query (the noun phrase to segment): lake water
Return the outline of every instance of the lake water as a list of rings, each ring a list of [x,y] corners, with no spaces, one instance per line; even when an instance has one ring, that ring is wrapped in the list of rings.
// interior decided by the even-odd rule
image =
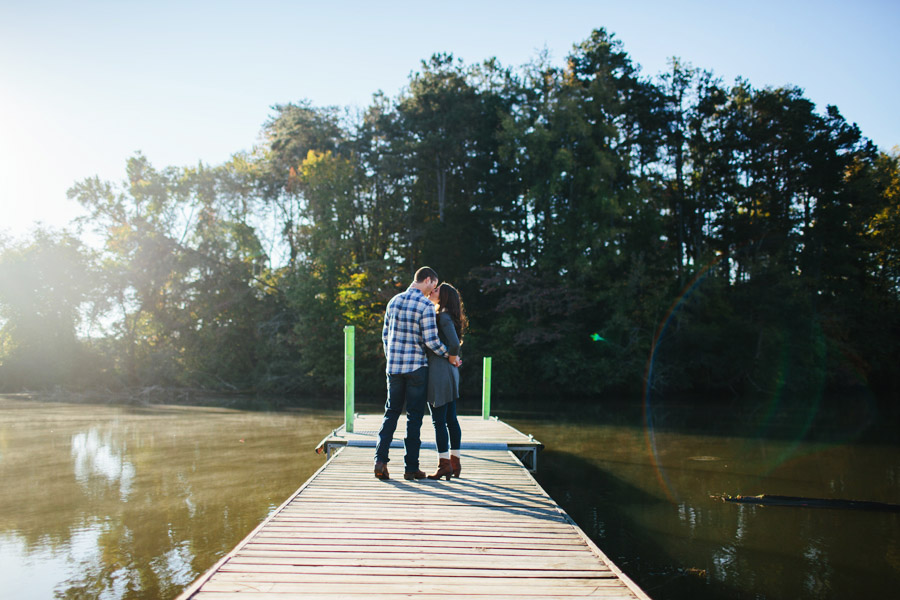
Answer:
[[[655,599],[837,599],[896,596],[900,585],[900,513],[730,504],[710,496],[760,494],[858,500],[900,504],[900,450],[897,431],[870,404],[851,406],[817,415],[815,406],[776,412],[757,411],[738,414],[705,406],[655,407],[653,417],[596,409],[579,419],[560,415],[557,419],[509,418],[505,420],[534,435],[548,448],[541,454],[537,479],[609,557]]]
[[[900,584],[900,513],[739,505],[709,498],[721,494],[771,494],[900,503],[900,445],[870,404],[822,422],[803,410],[780,415],[764,411],[737,416],[703,407],[655,407],[645,412],[617,407],[533,412],[500,402],[494,413],[545,444],[536,478],[599,546],[655,599],[787,599],[893,597]],[[44,403],[0,396],[0,597],[20,599],[73,598],[132,599],[171,598],[236,545],[325,462],[312,448],[343,419],[341,411],[309,408],[277,411],[181,406],[120,406]],[[378,411],[377,406],[359,406],[360,412]]]
[[[0,400],[0,597],[20,600],[58,598],[172,598],[239,542],[325,462],[312,449],[336,423],[339,413],[316,411],[268,412],[175,406],[121,407],[98,405],[41,403]]]

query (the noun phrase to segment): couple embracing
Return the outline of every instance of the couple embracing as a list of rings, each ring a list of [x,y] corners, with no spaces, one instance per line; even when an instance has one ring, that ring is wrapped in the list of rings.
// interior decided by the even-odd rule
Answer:
[[[387,467],[389,448],[401,413],[406,406],[407,423],[404,479],[423,479],[427,474],[419,469],[420,432],[426,403],[430,405],[439,460],[438,470],[427,478],[436,479],[460,475],[460,455],[461,433],[456,413],[459,383],[459,351],[467,321],[460,295],[454,287],[447,283],[439,284],[438,274],[429,267],[422,267],[415,274],[413,282],[406,291],[393,297],[388,304],[384,318],[383,341],[386,358],[388,396],[375,454],[374,474],[377,479],[390,479]]]

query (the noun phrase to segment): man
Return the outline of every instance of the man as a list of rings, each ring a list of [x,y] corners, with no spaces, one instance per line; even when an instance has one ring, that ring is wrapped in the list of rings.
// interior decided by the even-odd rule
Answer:
[[[387,364],[386,368],[388,394],[383,421],[376,448],[374,472],[377,479],[390,479],[387,468],[389,449],[401,412],[406,404],[407,430],[404,445],[406,450],[404,479],[421,479],[427,476],[419,467],[420,431],[426,404],[428,375],[428,359],[425,351],[426,346],[440,356],[446,357],[455,364],[459,363],[457,357],[448,355],[447,348],[439,339],[434,306],[428,298],[439,282],[437,273],[429,267],[422,267],[415,273],[414,280],[406,291],[393,297],[387,306],[384,319],[383,341]]]

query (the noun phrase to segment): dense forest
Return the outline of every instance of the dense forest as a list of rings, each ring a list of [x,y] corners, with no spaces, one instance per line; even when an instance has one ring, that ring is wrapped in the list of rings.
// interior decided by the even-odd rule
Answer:
[[[417,266],[428,265],[461,290],[472,324],[463,348],[463,394],[478,394],[482,356],[493,356],[494,393],[592,399],[643,392],[713,394],[717,397],[807,396],[829,390],[868,388],[883,398],[900,397],[900,154],[878,149],[832,105],[820,110],[797,87],[757,88],[742,79],[729,84],[676,58],[665,73],[644,75],[613,35],[600,28],[574,47],[562,66],[553,66],[545,55],[514,69],[490,60],[470,66],[448,54],[432,55],[393,98],[379,92],[365,109],[320,108],[304,101],[274,106],[256,147],[216,166],[156,168],[141,154],[129,158],[121,184],[92,178],[74,183],[68,194],[88,215],[65,232],[38,230],[27,240],[0,240],[0,391],[46,388],[123,390],[159,386],[280,394],[329,394],[342,385],[342,326],[356,326],[357,392],[375,396],[384,392],[381,320],[387,299],[407,286]]]

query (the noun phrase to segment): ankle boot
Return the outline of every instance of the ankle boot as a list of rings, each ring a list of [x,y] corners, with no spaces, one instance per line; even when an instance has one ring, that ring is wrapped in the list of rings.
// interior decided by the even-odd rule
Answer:
[[[439,461],[439,465],[437,471],[433,474],[428,476],[428,478],[436,480],[442,477],[446,477],[447,480],[450,480],[453,471],[451,465],[451,460],[441,458]]]
[[[454,477],[458,478],[460,477],[461,469],[460,458],[455,455],[450,455],[450,461],[452,469],[452,473]]]

